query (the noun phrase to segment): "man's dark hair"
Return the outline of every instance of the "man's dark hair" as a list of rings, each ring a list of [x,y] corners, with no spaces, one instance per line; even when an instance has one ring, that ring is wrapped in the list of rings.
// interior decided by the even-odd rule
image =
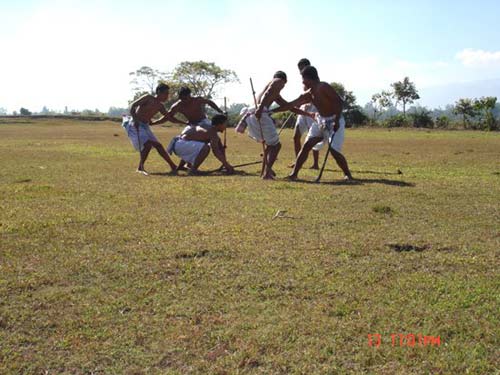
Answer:
[[[158,94],[164,93],[169,91],[169,86],[167,84],[163,83],[159,83],[156,88],[155,92]]]
[[[318,73],[315,67],[311,66],[306,66],[301,72],[302,77],[306,79],[314,80],[315,81],[319,81],[319,78]]]
[[[297,65],[300,70],[304,69],[306,67],[311,65],[310,61],[306,58],[302,58],[298,63]]]
[[[183,98],[189,96],[191,94],[191,90],[189,88],[184,86],[179,89],[178,94],[179,98]]]
[[[287,78],[286,73],[285,73],[282,71],[278,71],[274,74],[273,78],[283,79],[283,80],[287,81]]]
[[[211,122],[212,122],[212,126],[217,126],[222,124],[227,121],[227,116],[226,116],[222,114],[217,114],[213,116]]]

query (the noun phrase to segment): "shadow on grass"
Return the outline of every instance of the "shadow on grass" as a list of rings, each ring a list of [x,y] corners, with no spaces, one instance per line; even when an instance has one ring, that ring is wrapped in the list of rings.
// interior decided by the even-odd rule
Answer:
[[[326,185],[347,186],[356,186],[368,184],[382,184],[390,186],[403,187],[413,187],[416,185],[413,183],[409,183],[404,181],[379,178],[375,179],[364,179],[356,178],[355,180],[345,181],[346,180],[330,181],[322,181],[318,183],[314,181],[301,180],[291,181],[295,183],[314,184]]]
[[[190,175],[185,172],[181,172],[176,174],[172,174],[171,172],[157,172],[149,173],[150,176],[162,176],[187,177],[196,177],[219,176],[235,176],[250,177],[254,177],[259,175],[259,173],[248,173],[244,171],[237,170],[232,174],[228,174],[222,171],[208,170],[210,171],[199,171],[195,174]]]

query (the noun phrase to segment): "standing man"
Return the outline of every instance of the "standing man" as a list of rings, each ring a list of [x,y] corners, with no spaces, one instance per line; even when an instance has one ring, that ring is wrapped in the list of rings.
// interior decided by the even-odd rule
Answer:
[[[266,168],[262,172],[261,178],[265,179],[274,179],[275,174],[272,168],[276,160],[281,147],[278,133],[273,120],[270,116],[269,108],[274,101],[281,106],[289,105],[281,96],[281,91],[287,83],[287,77],[285,73],[281,71],[277,71],[271,80],[257,97],[257,108],[249,110],[245,113],[237,128],[240,129],[242,124],[246,123],[248,127],[248,135],[256,141],[265,143],[265,151],[263,156],[267,158],[265,164]],[[307,113],[291,106],[293,112],[310,115]]]
[[[296,180],[299,172],[312,148],[318,143],[322,141],[329,144],[330,138],[334,136],[330,151],[337,163],[344,173],[344,179],[349,180],[353,179],[346,159],[341,153],[341,149],[344,141],[345,121],[342,115],[342,109],[343,101],[330,84],[320,81],[317,70],[312,66],[307,66],[301,71],[304,87],[307,91],[298,98],[284,106],[276,109],[272,112],[277,112],[287,110],[293,107],[307,103],[313,103],[317,109],[316,120],[312,125],[307,136],[306,140],[297,157],[294,167],[288,179]]]
[[[294,141],[294,145],[295,157],[297,157],[301,149],[301,139],[303,135],[308,133],[308,132],[311,127],[314,120],[307,116],[302,115],[298,115],[295,126],[293,139]],[[319,169],[319,152],[323,146],[323,142],[318,142],[313,148],[313,164],[309,169]],[[317,113],[316,107],[311,103],[306,103],[301,106],[300,109],[307,112],[313,113]],[[298,63],[299,73],[306,67],[311,65],[309,60],[303,57]],[[294,167],[295,163],[294,163],[289,166],[292,168]]]
[[[169,88],[166,84],[160,83],[156,89],[156,96],[147,94],[134,101],[131,106],[130,111],[131,117],[124,117],[122,125],[127,132],[128,137],[136,150],[140,152],[140,161],[137,171],[147,176],[148,174],[143,167],[151,149],[154,147],[160,155],[169,165],[173,173],[176,169],[176,166],[170,158],[161,144],[150,129],[150,125],[155,125],[167,121],[169,116],[163,104],[168,98],[169,92]],[[161,119],[151,122],[152,118],[159,112],[163,115]]]

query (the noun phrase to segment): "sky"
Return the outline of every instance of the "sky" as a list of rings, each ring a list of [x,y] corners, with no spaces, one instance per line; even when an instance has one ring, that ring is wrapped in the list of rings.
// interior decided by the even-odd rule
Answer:
[[[179,62],[203,60],[236,72],[241,82],[224,86],[218,93],[216,100],[220,103],[225,95],[230,103],[253,101],[248,77],[253,79],[257,91],[264,86],[277,69],[288,73],[288,84],[281,93],[286,100],[292,100],[302,92],[302,84],[296,64],[300,58],[307,57],[318,70],[321,80],[341,82],[356,95],[359,105],[366,104],[374,93],[390,88],[390,84],[407,76],[422,90],[465,82],[500,79],[500,29],[499,24],[500,0],[478,0],[474,2],[458,0],[421,1],[357,0],[348,1],[292,0],[206,0],[115,1],[97,0],[0,0],[0,106],[11,112],[22,107],[39,112],[43,106],[56,110],[71,109],[98,109],[105,112],[112,106],[125,108],[133,95],[129,73],[145,65],[164,71],[172,71]],[[422,97],[422,105],[434,106],[444,104],[428,102]]]

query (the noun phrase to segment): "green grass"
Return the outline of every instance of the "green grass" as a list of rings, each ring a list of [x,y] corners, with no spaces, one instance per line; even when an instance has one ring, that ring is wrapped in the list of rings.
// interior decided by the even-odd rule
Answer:
[[[0,123],[0,374],[38,374],[150,374],[360,374],[493,374],[500,368],[498,251],[500,247],[500,135],[496,133],[395,130],[348,130],[344,150],[358,183],[343,184],[339,170],[330,160],[321,184],[310,184],[318,172],[305,169],[301,174],[302,182],[264,182],[258,178],[259,165],[243,168],[244,172],[234,176],[140,176],[134,172],[138,157],[118,124],[110,123],[39,120]],[[261,146],[246,137],[228,132],[228,156],[233,165],[258,160]],[[391,347],[391,333],[441,336],[441,347]],[[275,168],[280,177],[286,176],[292,157],[291,130],[282,133],[283,149]],[[166,172],[166,167],[153,151],[147,166],[151,172]],[[165,145],[179,129],[159,128],[155,132]],[[380,348],[368,347],[367,335],[377,333],[383,335]],[[210,155],[205,169],[215,168],[220,164]],[[287,212],[273,220],[278,210]]]

